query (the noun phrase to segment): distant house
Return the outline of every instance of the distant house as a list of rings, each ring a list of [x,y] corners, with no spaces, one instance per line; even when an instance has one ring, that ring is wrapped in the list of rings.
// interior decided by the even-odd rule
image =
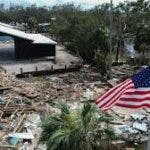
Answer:
[[[3,23],[0,23],[0,35],[2,36],[7,35],[14,38],[15,50],[15,58],[18,59],[22,59],[39,58],[48,56],[52,56],[55,60],[56,52],[56,45],[57,43],[49,38],[46,37],[40,34],[35,34],[25,33],[25,32],[12,28],[14,27]]]
[[[38,23],[37,32],[41,33],[45,33],[49,31],[50,27],[51,24],[49,23],[40,23],[39,25]]]

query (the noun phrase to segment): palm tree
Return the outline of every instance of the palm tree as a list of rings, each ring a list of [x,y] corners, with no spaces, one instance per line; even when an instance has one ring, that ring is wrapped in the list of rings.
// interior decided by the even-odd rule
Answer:
[[[58,105],[58,107],[60,109],[60,113],[57,114],[53,116],[51,116],[43,122],[41,126],[43,130],[42,131],[40,139],[40,142],[47,144],[47,150],[97,150],[95,149],[103,150],[103,144],[107,144],[105,143],[104,142],[107,138],[107,142],[114,136],[113,132],[109,126],[110,120],[111,122],[112,117],[107,114],[101,113],[99,113],[97,108],[94,106],[90,104],[86,104],[81,108],[77,110],[73,111],[65,104],[62,103]],[[104,149],[106,150],[106,146]]]
[[[30,17],[28,20],[28,26],[30,30],[31,33],[36,32],[38,26],[38,22],[36,18],[34,17]]]

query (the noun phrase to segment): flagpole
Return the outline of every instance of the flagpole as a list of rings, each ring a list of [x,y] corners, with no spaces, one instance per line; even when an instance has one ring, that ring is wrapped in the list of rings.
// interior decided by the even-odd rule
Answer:
[[[112,10],[113,0],[110,0],[110,5],[109,18],[109,61],[108,59],[109,63],[109,64],[108,68],[109,66],[108,78],[111,78],[111,71],[112,59],[112,55],[111,57],[112,51]]]

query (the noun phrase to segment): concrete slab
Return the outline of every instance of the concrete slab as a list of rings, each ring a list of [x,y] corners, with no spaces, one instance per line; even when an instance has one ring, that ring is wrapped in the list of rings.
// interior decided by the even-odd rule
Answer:
[[[52,65],[56,69],[60,69],[65,67],[65,65],[70,65],[77,64],[81,61],[80,60],[79,58],[72,55],[67,52],[63,47],[59,46],[56,47],[56,63],[53,62],[52,59],[47,57],[39,59],[35,59],[25,60],[21,61],[17,60],[14,59],[14,46],[13,42],[8,42],[10,43],[0,43],[0,66],[4,69],[9,73],[12,74],[16,74],[20,73],[20,68],[22,68],[23,72],[26,72],[35,71],[37,67],[39,71],[40,70],[50,70]]]

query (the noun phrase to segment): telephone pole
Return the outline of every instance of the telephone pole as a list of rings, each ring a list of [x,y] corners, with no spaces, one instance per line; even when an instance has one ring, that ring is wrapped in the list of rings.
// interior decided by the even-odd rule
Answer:
[[[113,2],[114,1],[110,0],[110,4],[109,17],[109,61],[108,59],[109,63],[109,67],[108,74],[108,78],[111,78],[111,72],[112,58],[111,53],[112,55],[112,12]]]

